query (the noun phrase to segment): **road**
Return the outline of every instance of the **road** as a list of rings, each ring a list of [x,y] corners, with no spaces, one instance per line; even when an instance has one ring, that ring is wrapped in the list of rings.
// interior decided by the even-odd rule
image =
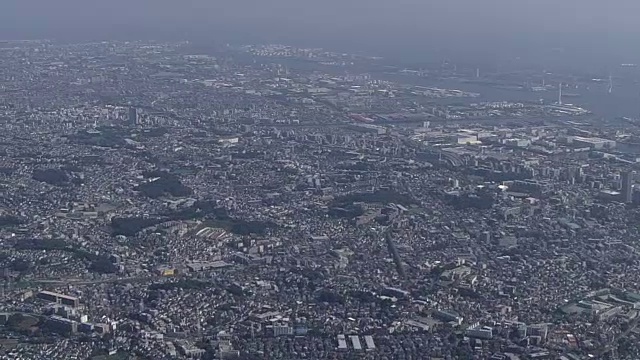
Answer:
[[[638,325],[640,321],[640,318],[635,318],[629,325],[628,329],[623,332],[616,337],[607,345],[600,351],[597,354],[596,359],[599,359],[606,354],[612,351],[616,347],[619,340],[624,338],[630,334]]]
[[[106,279],[94,280],[72,279],[63,280],[59,279],[52,279],[34,280],[30,282],[40,284],[65,285],[88,285],[108,283],[126,283],[143,282],[157,280],[163,278],[163,276],[158,275],[154,276],[142,276],[132,277],[118,278]]]

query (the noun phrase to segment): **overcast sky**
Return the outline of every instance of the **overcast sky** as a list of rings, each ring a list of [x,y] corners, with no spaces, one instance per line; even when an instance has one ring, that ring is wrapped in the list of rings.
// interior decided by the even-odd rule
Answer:
[[[224,41],[262,41],[307,42],[311,45],[335,44],[340,47],[402,49],[433,47],[452,51],[466,49],[473,51],[487,47],[493,51],[516,48],[533,50],[557,47],[567,47],[581,53],[634,52],[640,32],[640,1],[636,0],[343,0],[0,0],[0,38],[67,38],[106,39],[111,37],[148,38],[197,38]]]

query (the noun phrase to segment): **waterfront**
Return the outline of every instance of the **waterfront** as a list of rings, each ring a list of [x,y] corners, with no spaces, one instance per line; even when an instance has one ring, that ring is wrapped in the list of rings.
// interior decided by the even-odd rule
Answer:
[[[493,86],[466,82],[454,79],[442,80],[405,75],[381,74],[376,78],[418,85],[461,90],[467,92],[479,93],[481,97],[473,98],[460,98],[439,100],[440,102],[459,103],[468,103],[504,101],[538,102],[542,99],[546,104],[557,102],[557,91],[547,91],[535,92],[523,90],[506,89]],[[633,84],[620,84],[612,93],[608,93],[605,85],[598,84],[592,86],[575,89],[570,89],[571,92],[580,96],[565,97],[564,101],[590,110],[596,118],[603,118],[607,120],[611,120],[617,117],[637,117],[640,113],[640,87]]]

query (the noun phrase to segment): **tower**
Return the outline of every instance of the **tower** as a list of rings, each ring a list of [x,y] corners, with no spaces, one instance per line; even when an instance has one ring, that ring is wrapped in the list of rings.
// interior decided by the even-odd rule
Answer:
[[[558,104],[561,105],[562,105],[562,85],[564,84],[560,83],[559,85],[558,100]]]
[[[387,230],[384,236],[387,244],[388,250],[396,266],[396,271],[397,269],[398,274],[401,278],[405,278],[405,273],[402,260],[399,255],[396,247],[392,237],[391,230]]]
[[[632,203],[633,197],[633,184],[635,176],[636,171],[627,171],[622,174],[622,198],[623,202],[627,204]]]
[[[476,71],[476,78],[480,78],[480,68],[477,68]]]
[[[612,76],[610,73],[608,83],[608,93],[611,94],[613,90],[613,83]]]

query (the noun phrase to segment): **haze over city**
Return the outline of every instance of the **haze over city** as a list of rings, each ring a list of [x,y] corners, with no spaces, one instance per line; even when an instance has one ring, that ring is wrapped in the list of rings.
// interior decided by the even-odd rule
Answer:
[[[0,360],[174,360],[179,359],[366,360],[640,360],[640,49],[639,2],[580,0],[366,0],[207,0],[0,0]]]
[[[4,0],[0,14],[0,38],[49,38],[89,40],[115,38],[131,38],[166,40],[189,39],[193,41],[276,42],[295,43],[355,50],[377,51],[386,55],[396,54],[423,59],[456,54],[487,59],[500,53],[529,55],[544,54],[546,61],[553,62],[582,60],[602,64],[640,55],[633,45],[639,40],[640,27],[635,16],[640,10],[640,3],[632,0],[619,0],[608,2],[593,0],[542,0],[538,1],[512,0],[464,0],[442,1],[400,0],[337,0],[315,1],[279,0],[264,1],[250,0],[228,1],[190,0],[184,1],[162,0],[122,0],[100,1],[64,0],[57,1],[35,0]]]

